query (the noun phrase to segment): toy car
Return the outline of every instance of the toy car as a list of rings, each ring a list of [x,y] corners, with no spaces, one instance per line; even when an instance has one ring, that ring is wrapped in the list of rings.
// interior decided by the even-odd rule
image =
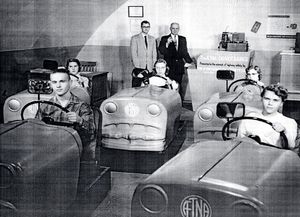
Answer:
[[[110,188],[110,173],[109,168],[100,166],[95,163],[81,162],[80,158],[82,150],[82,145],[81,140],[77,132],[73,129],[68,127],[55,125],[49,125],[38,119],[26,119],[28,120],[13,121],[0,125],[0,172],[1,176],[0,180],[0,216],[13,217],[30,217],[34,216],[38,217],[75,216],[84,216],[83,211],[88,212],[92,212],[104,198]],[[27,106],[25,104],[22,114],[23,118]]]
[[[238,82],[245,81],[245,79],[240,79],[231,83],[229,87],[226,87],[227,92],[222,92],[213,94],[210,98],[203,103],[196,109],[193,120],[194,134],[194,142],[204,139],[213,139],[222,140],[221,134],[222,128],[226,121],[227,120],[223,118],[219,118],[216,114],[216,107],[219,102],[242,102],[245,106],[245,115],[253,111],[259,111],[262,107],[261,102],[261,98],[257,91],[257,87],[255,85],[251,85],[242,89],[241,88],[239,92],[231,91],[235,89]],[[233,79],[232,74],[234,72],[223,70],[222,73],[217,73],[217,79],[224,79],[227,83],[229,78]]]
[[[100,109],[102,113],[102,145],[106,148],[139,151],[164,151],[176,135],[177,127],[176,121],[180,119],[181,105],[181,101],[180,96],[177,91],[166,89],[151,85],[142,87],[124,89],[106,100],[101,104]]]
[[[21,116],[20,116],[22,108],[28,103],[37,100],[48,100],[53,96],[52,89],[50,85],[50,75],[52,71],[47,69],[39,68],[31,70],[28,76],[28,88],[18,93],[7,98],[4,105],[3,110],[3,118],[5,123],[16,120],[20,120]],[[87,62],[87,65],[84,65],[84,69],[86,69],[89,71],[82,71],[81,75],[89,79],[89,85],[88,89],[77,86],[72,86],[71,92],[78,97],[83,101],[94,106],[100,107],[100,102],[107,98],[107,72],[102,72],[90,71],[90,63],[94,62]],[[38,107],[37,103],[29,107],[24,113],[24,117],[29,118],[34,118],[36,114]],[[72,76],[77,77],[76,75],[69,74]]]
[[[196,143],[177,155],[139,184],[135,190],[132,201],[131,212],[131,217],[168,217],[189,217],[193,216],[218,217],[280,217],[284,216],[293,217],[299,216],[300,210],[299,202],[300,194],[300,158],[295,152],[261,144],[250,138],[235,138],[230,140],[223,141],[209,140]],[[223,129],[222,135],[227,139],[228,123]],[[236,127],[228,127],[231,137],[235,132],[230,131]]]

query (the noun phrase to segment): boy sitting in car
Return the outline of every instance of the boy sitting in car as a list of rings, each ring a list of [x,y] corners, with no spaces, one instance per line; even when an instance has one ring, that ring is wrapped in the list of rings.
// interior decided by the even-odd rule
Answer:
[[[278,111],[282,106],[284,101],[287,99],[288,93],[287,89],[277,84],[266,86],[261,93],[261,97],[263,109],[260,113],[250,113],[249,116],[254,117],[260,118],[271,122],[272,126],[266,124],[261,122],[250,120],[243,120],[240,125],[238,131],[238,135],[242,137],[249,136],[258,136],[261,142],[269,144],[274,146],[281,147],[282,145],[280,141],[280,133],[282,132],[286,135],[288,142],[288,149],[295,149],[295,142],[297,134],[297,124],[295,120],[291,118],[285,116]]]
[[[68,69],[60,68],[53,72],[50,76],[51,87],[52,87],[55,94],[56,95],[49,100],[50,101],[60,105],[70,111],[66,113],[59,108],[55,106],[46,104],[42,104],[40,110],[37,115],[42,118],[46,117],[50,117],[56,122],[69,122],[74,124],[74,128],[80,136],[83,146],[82,159],[87,160],[91,160],[94,156],[94,147],[89,147],[90,143],[94,138],[95,127],[94,123],[93,112],[90,106],[86,103],[82,101],[76,96],[70,92],[70,88],[72,83]]]

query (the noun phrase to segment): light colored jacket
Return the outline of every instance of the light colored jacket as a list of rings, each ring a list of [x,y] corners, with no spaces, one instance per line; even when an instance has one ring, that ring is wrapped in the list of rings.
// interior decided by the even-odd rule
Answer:
[[[154,37],[148,34],[148,38],[147,42],[148,44],[148,48],[146,48],[145,41],[145,40],[142,33],[139,33],[139,34],[132,36],[130,44],[131,50],[132,61],[135,68],[141,68],[145,69],[147,64],[147,70],[152,71],[154,64],[157,59],[157,50],[156,41]]]

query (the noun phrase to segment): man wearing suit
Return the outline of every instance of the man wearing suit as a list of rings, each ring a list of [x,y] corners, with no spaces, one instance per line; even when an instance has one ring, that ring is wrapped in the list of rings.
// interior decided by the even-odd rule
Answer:
[[[180,28],[178,23],[171,23],[170,28],[171,34],[162,37],[159,46],[159,50],[160,52],[164,57],[169,67],[169,72],[168,76],[172,79],[178,82],[180,86],[179,90],[182,96],[182,86],[181,88],[182,77],[185,71],[185,67],[189,67],[191,65],[192,61],[187,49],[187,45],[186,38],[182,36],[178,35],[179,30]]]
[[[144,68],[145,69],[151,72],[154,66],[154,64],[157,59],[157,50],[156,41],[154,37],[148,34],[148,33],[150,29],[150,23],[147,21],[142,21],[141,24],[141,33],[140,33],[136,35],[132,36],[130,45],[131,49],[132,61],[135,68],[136,69],[141,69],[142,72]],[[136,75],[133,74],[132,81],[132,87],[142,86],[141,85],[141,84],[143,80],[141,72],[140,74]],[[139,70],[134,70],[137,71]]]

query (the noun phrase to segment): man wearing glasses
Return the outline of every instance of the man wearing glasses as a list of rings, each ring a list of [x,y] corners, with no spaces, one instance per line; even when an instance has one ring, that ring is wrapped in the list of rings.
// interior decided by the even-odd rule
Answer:
[[[136,35],[132,36],[130,44],[131,50],[132,61],[134,66],[134,72],[132,75],[132,87],[136,87],[141,86],[143,79],[145,73],[138,73],[140,72],[145,70],[145,69],[150,72],[152,72],[153,66],[157,59],[157,50],[156,41],[154,37],[148,34],[148,33],[150,29],[150,22],[145,20],[141,22],[141,33],[140,33]]]

